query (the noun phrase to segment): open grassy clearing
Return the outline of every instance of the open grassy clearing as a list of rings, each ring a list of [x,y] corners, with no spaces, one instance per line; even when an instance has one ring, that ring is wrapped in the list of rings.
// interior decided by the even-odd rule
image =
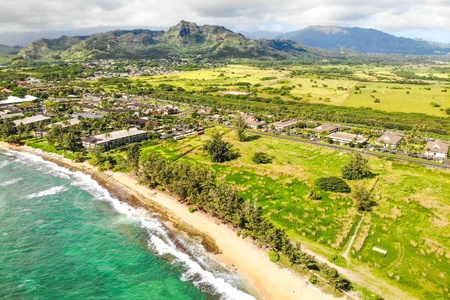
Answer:
[[[263,98],[276,98],[293,101],[304,101],[342,106],[359,107],[368,107],[379,110],[391,112],[422,113],[443,117],[447,116],[444,110],[450,107],[450,83],[436,80],[424,80],[428,85],[389,83],[389,81],[405,80],[395,72],[409,72],[418,76],[440,78],[448,78],[448,74],[441,69],[428,66],[411,66],[403,68],[387,66],[383,67],[369,66],[322,66],[318,68],[302,66],[286,67],[280,70],[272,69],[261,69],[256,67],[240,65],[230,65],[225,67],[184,72],[155,76],[139,77],[140,82],[144,82],[156,86],[163,84],[168,84],[182,88],[188,92],[209,93],[216,95],[228,91],[246,91]],[[291,76],[294,71],[297,75]]]
[[[358,107],[362,106],[390,112],[407,112],[424,113],[443,117],[446,116],[444,109],[450,107],[450,89],[446,92],[442,92],[448,89],[443,85],[429,85],[392,84],[369,82],[363,82],[355,86],[360,90],[354,90],[342,104],[348,106]],[[379,103],[375,100],[379,98]]]
[[[335,150],[267,137],[255,138],[247,142],[237,142],[232,131],[222,128],[226,134],[225,139],[231,142],[241,155],[238,159],[221,164],[212,164],[200,147],[208,135],[190,138],[179,141],[166,142],[144,148],[143,153],[150,151],[158,151],[167,157],[177,158],[182,154],[188,152],[181,159],[187,162],[208,165],[215,169],[221,177],[237,186],[246,199],[256,202],[262,207],[264,214],[279,226],[287,230],[292,238],[306,244],[330,259],[335,255],[342,254],[361,215],[355,209],[350,195],[322,192],[323,200],[309,200],[308,195],[315,179],[325,176],[340,176],[340,169],[348,160],[347,154]],[[450,201],[446,195],[450,194],[450,172],[434,170],[416,165],[405,164],[386,159],[371,158],[370,163],[377,178],[348,183],[354,188],[358,185],[363,185],[368,189],[375,187],[374,194],[377,205],[373,212],[366,215],[350,254],[349,268],[358,270],[362,267],[368,267],[380,278],[420,298],[444,299],[449,296],[447,288],[450,284],[450,245],[449,241],[450,211]],[[257,165],[250,160],[255,151],[267,152],[275,157],[273,163],[268,165]],[[372,250],[375,246],[389,251],[386,256]]]

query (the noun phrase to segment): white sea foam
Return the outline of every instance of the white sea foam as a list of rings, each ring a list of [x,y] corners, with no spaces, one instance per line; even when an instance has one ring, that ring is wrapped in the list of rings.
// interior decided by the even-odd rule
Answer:
[[[9,160],[5,160],[5,161],[0,162],[0,169],[8,165],[10,162]]]
[[[159,255],[170,254],[176,258],[175,262],[179,261],[183,263],[185,267],[185,271],[182,277],[183,280],[192,280],[195,286],[200,286],[204,285],[212,287],[214,291],[221,295],[221,298],[229,300],[234,299],[238,300],[245,299],[253,299],[255,298],[237,289],[223,279],[214,275],[211,271],[205,270],[199,263],[195,261],[188,255],[178,250],[155,235],[152,235],[150,239],[150,247],[154,249]]]
[[[51,195],[55,195],[68,190],[67,187],[61,186],[55,186],[57,187],[52,187],[46,190],[28,195],[23,198],[30,199],[40,197],[48,196]]]
[[[0,183],[0,186],[4,187],[7,186],[14,184],[24,179],[22,178],[17,178],[13,179]]]
[[[108,191],[104,188],[90,176],[78,171],[71,171],[52,162],[45,161],[41,157],[28,153],[12,151],[19,162],[49,175],[70,180],[72,185],[77,187],[91,194],[95,200],[104,201],[110,203],[114,210],[121,214],[140,222],[143,227],[146,228],[150,235],[148,243],[150,249],[154,251],[157,255],[162,255],[169,254],[174,257],[173,263],[181,263],[185,269],[181,279],[192,281],[194,285],[203,290],[220,296],[221,299],[228,300],[234,299],[245,300],[254,298],[235,287],[230,283],[239,281],[238,275],[234,273],[224,272],[219,267],[215,267],[213,262],[207,259],[207,253],[202,246],[193,244],[186,240],[170,235],[155,213],[150,213],[146,210],[142,209],[135,209],[128,204],[120,201],[110,195]],[[25,196],[29,199],[48,195],[53,195],[68,190],[63,186],[57,186],[44,191]]]

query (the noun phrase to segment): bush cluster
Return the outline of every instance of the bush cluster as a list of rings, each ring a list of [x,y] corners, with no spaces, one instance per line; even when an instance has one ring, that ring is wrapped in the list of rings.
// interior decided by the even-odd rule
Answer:
[[[332,176],[330,177],[324,177],[320,178],[315,181],[315,185],[320,189],[327,191],[345,193],[350,193],[351,189],[349,185],[342,179],[338,177]]]

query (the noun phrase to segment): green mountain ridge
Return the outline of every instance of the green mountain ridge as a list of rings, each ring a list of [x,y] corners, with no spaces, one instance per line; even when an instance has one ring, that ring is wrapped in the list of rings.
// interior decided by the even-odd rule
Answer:
[[[304,45],[315,47],[330,51],[343,50],[351,50],[364,53],[378,53],[391,54],[414,55],[445,55],[450,53],[450,45],[430,42],[395,36],[373,29],[368,29],[356,27],[320,26],[309,26],[309,27],[277,36],[277,38],[293,40]]]
[[[145,59],[175,57],[199,58],[281,58],[304,54],[311,51],[294,41],[268,40],[255,40],[249,39],[240,34],[227,29],[222,26],[210,25],[199,26],[191,22],[182,21],[167,31],[155,31],[143,29],[129,30],[118,30],[95,34],[85,37],[73,37],[63,36],[57,39],[40,39],[33,42],[18,53],[16,60],[45,60],[52,59],[75,60],[100,59]]]

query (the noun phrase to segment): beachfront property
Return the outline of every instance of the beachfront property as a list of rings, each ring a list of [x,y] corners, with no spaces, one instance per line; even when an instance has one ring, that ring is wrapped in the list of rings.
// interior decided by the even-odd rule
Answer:
[[[103,147],[107,150],[134,142],[138,142],[147,138],[147,131],[136,129],[138,128],[131,128],[128,130],[121,130],[103,134],[97,135],[90,137],[83,138],[82,141],[83,146],[88,149],[94,148],[98,146]]]
[[[368,138],[364,137],[363,136],[349,133],[341,132],[336,132],[328,135],[325,137],[332,139],[333,142],[337,142],[341,144],[348,144],[351,142],[356,144],[360,144],[364,143],[368,141]]]
[[[289,119],[287,120],[282,120],[278,122],[276,122],[272,124],[274,128],[281,131],[281,130],[285,130],[285,129],[289,130],[300,121],[296,120],[297,119]]]
[[[401,135],[390,132],[388,133],[386,133],[377,139],[376,142],[377,145],[383,145],[384,148],[397,148],[403,139],[403,136]]]
[[[46,127],[49,129],[53,128],[53,127],[58,125],[62,127],[63,128],[69,127],[80,123],[80,120],[75,118],[74,118],[72,119],[71,119],[54,123],[47,125]],[[33,130],[33,132],[34,136],[40,138],[47,136],[47,130],[43,128],[37,128]]]
[[[439,159],[443,159],[447,158],[450,144],[450,142],[445,142],[438,140],[434,140],[432,141],[428,141],[425,147],[425,150],[424,155],[428,157],[433,157]]]
[[[33,126],[37,123],[46,121],[52,119],[49,117],[47,117],[43,115],[35,115],[35,116],[23,118],[23,119],[14,120],[13,123],[16,125],[14,126],[25,125],[29,125]]]

